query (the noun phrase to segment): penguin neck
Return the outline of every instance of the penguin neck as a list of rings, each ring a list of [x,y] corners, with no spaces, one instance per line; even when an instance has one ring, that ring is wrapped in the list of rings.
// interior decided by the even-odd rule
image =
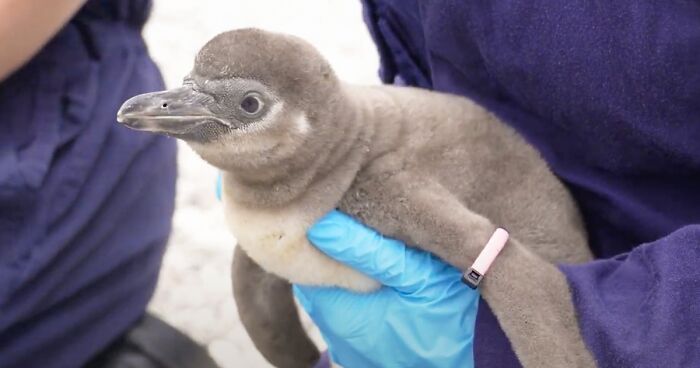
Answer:
[[[277,208],[296,202],[314,202],[309,206],[327,210],[334,208],[351,185],[359,171],[376,157],[392,148],[399,124],[381,124],[386,121],[385,110],[396,111],[396,109],[386,109],[387,103],[394,104],[389,97],[381,88],[344,85],[338,99],[333,102],[334,109],[327,114],[313,118],[329,120],[318,125],[334,128],[323,132],[324,136],[300,150],[293,160],[277,162],[269,167],[248,173],[238,170],[224,172],[224,191],[231,191],[227,197],[241,205],[253,208]],[[258,172],[266,172],[264,176],[257,175]]]

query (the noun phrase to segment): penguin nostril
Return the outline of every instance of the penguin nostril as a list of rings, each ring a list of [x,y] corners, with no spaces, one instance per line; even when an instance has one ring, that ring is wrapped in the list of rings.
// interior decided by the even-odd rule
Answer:
[[[162,108],[167,108],[168,106],[168,104],[167,103],[163,103],[162,106]]]

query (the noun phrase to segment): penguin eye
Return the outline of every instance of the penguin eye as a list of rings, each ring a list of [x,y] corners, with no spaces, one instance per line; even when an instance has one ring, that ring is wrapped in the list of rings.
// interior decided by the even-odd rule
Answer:
[[[262,109],[264,104],[258,94],[254,93],[249,93],[241,100],[240,104],[240,108],[245,114],[249,116],[253,116],[259,113]]]

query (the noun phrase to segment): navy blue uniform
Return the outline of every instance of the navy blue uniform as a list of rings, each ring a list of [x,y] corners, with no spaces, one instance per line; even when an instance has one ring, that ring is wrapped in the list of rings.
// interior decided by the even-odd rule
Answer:
[[[140,33],[152,5],[146,0],[94,1],[89,2],[31,61],[0,84],[0,368],[75,367],[83,364],[121,334],[142,315],[154,289],[163,252],[170,230],[175,188],[175,142],[163,137],[130,131],[115,122],[116,112],[123,101],[134,95],[164,88],[161,76],[148,54]]]
[[[539,151],[569,188],[580,207],[587,226],[590,246],[599,260],[578,266],[560,266],[568,278],[584,341],[601,367],[700,367],[700,137],[700,2],[688,1],[617,0],[613,1],[475,0],[410,1],[406,0],[365,0],[365,17],[380,51],[383,81],[417,86],[467,96],[489,109],[527,138]],[[506,338],[486,303],[481,301],[475,336],[476,367],[513,367],[519,365]]]

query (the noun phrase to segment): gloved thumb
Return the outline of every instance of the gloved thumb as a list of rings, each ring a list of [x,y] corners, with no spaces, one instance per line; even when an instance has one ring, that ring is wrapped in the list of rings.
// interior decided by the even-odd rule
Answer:
[[[308,239],[325,254],[366,274],[383,284],[408,294],[415,293],[425,288],[428,281],[435,273],[442,274],[445,267],[449,267],[428,253],[407,247],[400,241],[383,236],[346,215],[338,211],[331,211],[307,231]]]

